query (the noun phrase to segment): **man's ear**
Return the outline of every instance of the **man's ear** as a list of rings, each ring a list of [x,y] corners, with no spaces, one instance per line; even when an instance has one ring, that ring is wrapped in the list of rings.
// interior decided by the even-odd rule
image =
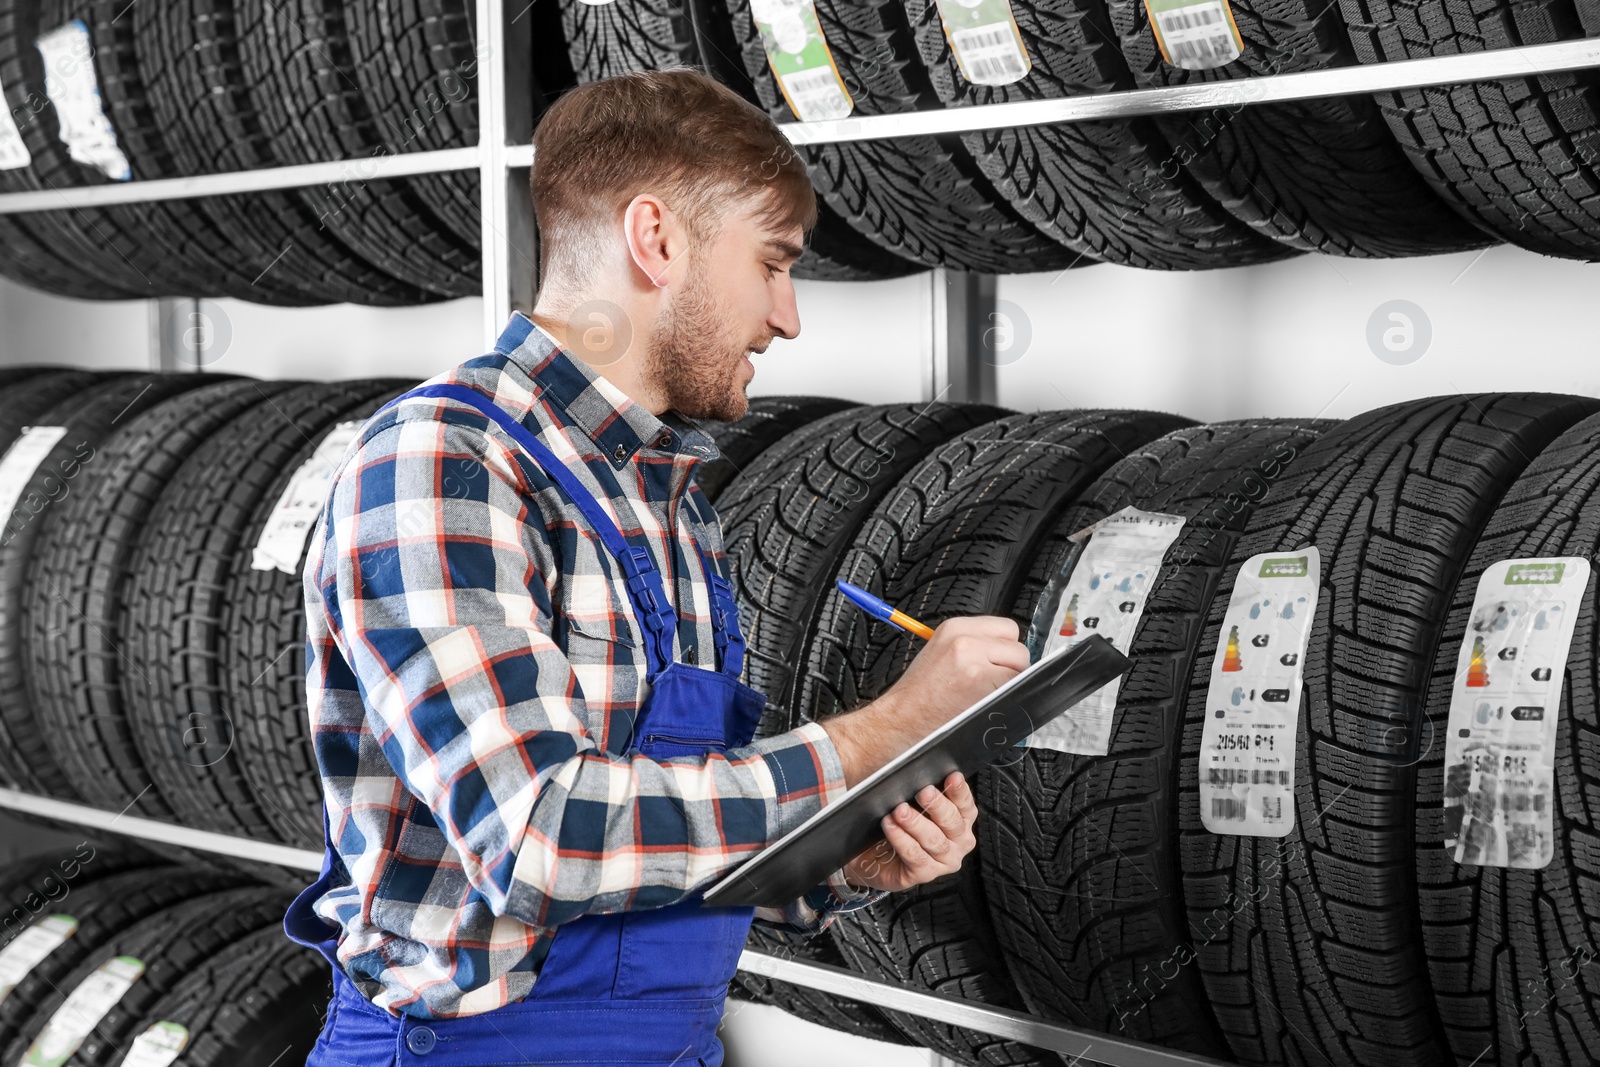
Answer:
[[[623,220],[625,241],[634,264],[652,286],[659,288],[668,284],[668,269],[686,248],[685,236],[677,218],[658,196],[648,193],[640,193],[626,206]]]

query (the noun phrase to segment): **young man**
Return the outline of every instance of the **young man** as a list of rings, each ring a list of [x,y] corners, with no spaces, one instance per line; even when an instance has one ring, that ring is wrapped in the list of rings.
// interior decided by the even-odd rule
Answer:
[[[573,89],[540,122],[532,189],[541,239],[541,292],[532,316],[514,315],[495,350],[434,378],[371,418],[339,467],[307,561],[308,703],[330,826],[323,875],[291,907],[285,929],[334,963],[335,999],[310,1064],[721,1064],[716,1028],[752,910],[699,907],[696,893],[1029,663],[1013,620],[978,616],[943,622],[898,684],[864,708],[751,743],[764,699],[738,682],[744,652],[717,517],[694,482],[697,466],[718,453],[693,420],[742,417],[755,354],[800,330],[790,270],[815,219],[815,198],[802,163],[769,117],[700,74],[677,70],[626,75]],[[884,841],[782,911],[760,916],[816,932],[842,911],[955,870],[974,846],[972,793],[955,774],[883,820]]]

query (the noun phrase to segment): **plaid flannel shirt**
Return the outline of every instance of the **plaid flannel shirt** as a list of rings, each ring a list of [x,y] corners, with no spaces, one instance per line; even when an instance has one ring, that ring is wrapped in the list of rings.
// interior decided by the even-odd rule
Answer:
[[[437,1018],[481,1013],[527,996],[559,925],[582,915],[675,903],[805,820],[844,791],[841,763],[826,733],[814,724],[722,754],[657,761],[623,755],[648,687],[645,646],[620,569],[555,482],[483,414],[448,398],[407,400],[368,422],[342,458],[309,546],[303,579],[308,637],[307,702],[332,843],[351,884],[325,893],[314,910],[343,929],[337,955],[366,997],[392,1013]],[[725,572],[721,524],[695,480],[696,464],[719,455],[709,436],[672,411],[656,417],[518,313],[493,352],[431,379],[475,387],[519,419],[576,474],[628,536],[645,540],[679,616],[675,655],[688,664],[716,657],[707,584],[695,543]],[[791,906],[757,916],[811,931],[882,894],[853,891],[838,874]]]

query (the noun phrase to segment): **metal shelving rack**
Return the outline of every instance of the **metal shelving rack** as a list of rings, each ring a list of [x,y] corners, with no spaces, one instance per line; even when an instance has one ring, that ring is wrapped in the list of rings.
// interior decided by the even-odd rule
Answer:
[[[480,142],[477,146],[184,178],[0,194],[0,213],[20,213],[229,194],[477,169],[481,177],[484,349],[492,347],[512,309],[531,310],[537,288],[536,238],[526,180],[534,161],[532,100],[508,87],[527,84],[532,60],[528,40],[507,34],[524,0],[476,0],[481,75],[478,95]],[[785,134],[797,145],[970,132],[1001,127],[1105,120],[1554,73],[1600,66],[1600,38],[1353,67],[1103,94],[784,125]],[[1017,1012],[872,981],[839,969],[745,951],[739,965],[748,972],[985,1032],[1114,1067],[1224,1067],[1216,1060],[1056,1024]],[[981,360],[981,332],[996,301],[994,276],[929,270],[933,343],[924,358],[923,399],[994,401],[994,367]],[[0,788],[0,807],[154,841],[311,871],[320,870],[320,853],[215,834]]]

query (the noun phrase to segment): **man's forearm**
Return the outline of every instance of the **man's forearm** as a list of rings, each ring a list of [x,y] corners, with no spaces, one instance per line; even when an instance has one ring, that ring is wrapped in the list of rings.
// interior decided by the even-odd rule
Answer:
[[[920,740],[922,723],[919,717],[903,714],[892,691],[853,711],[824,720],[821,724],[833,742],[843,768],[846,785],[852,787]]]

